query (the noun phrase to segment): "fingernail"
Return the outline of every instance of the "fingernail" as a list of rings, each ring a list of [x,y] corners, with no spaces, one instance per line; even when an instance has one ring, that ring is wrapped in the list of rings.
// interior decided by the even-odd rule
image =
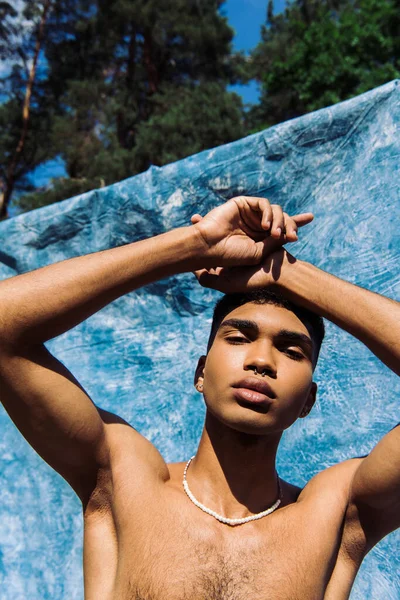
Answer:
[[[271,224],[270,221],[267,221],[265,225],[265,228],[268,229],[269,229]]]
[[[277,228],[276,231],[279,235],[280,237],[282,233],[282,232],[281,228]]]

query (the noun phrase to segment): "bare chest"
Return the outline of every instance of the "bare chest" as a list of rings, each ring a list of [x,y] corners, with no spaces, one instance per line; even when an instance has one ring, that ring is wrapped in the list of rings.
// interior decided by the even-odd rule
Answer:
[[[105,600],[246,600],[250,597],[254,600],[324,600],[329,585],[336,595],[328,596],[339,600],[347,598],[338,577],[338,585],[333,581],[342,541],[342,519],[339,512],[329,515],[317,507],[293,505],[284,508],[260,521],[233,528],[220,524],[190,503],[185,496],[174,490],[129,495],[125,489],[124,495],[113,500],[114,505],[99,516],[95,513],[86,522],[85,539],[91,550],[85,565],[86,600],[100,597]],[[103,581],[98,576],[92,577],[94,563],[107,565],[108,572]]]
[[[171,536],[163,529],[164,536],[161,543],[157,542],[144,547],[127,561],[122,569],[122,575],[121,597],[131,600],[157,600],[161,598],[171,600],[246,600],[250,597],[254,600],[312,598],[323,598],[326,585],[329,575],[326,557],[314,550],[309,542],[298,543],[294,550],[289,534],[284,541],[278,536],[267,541],[260,539],[257,534],[251,537],[248,533],[239,538],[227,541],[223,535],[220,540],[217,533],[203,530],[202,534],[191,533],[186,528],[175,531],[176,536]]]

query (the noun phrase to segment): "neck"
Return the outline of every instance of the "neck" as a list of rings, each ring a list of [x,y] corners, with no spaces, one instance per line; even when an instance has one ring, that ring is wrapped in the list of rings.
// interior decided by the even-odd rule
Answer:
[[[275,466],[276,454],[281,434],[259,436],[239,432],[228,427],[219,421],[207,411],[205,424],[197,453],[188,470],[187,479],[191,490],[197,499],[209,508],[227,517],[240,518],[263,511],[274,503],[278,496],[277,476]]]

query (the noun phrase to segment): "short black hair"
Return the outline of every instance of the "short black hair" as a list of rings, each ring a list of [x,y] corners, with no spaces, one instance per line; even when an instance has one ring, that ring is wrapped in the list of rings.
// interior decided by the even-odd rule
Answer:
[[[212,325],[207,346],[207,355],[211,348],[219,327],[226,315],[235,309],[247,303],[252,303],[261,305],[268,304],[284,308],[294,313],[305,325],[310,335],[313,342],[313,369],[316,366],[321,346],[325,333],[325,328],[323,319],[318,315],[304,308],[297,305],[290,301],[278,292],[265,289],[259,289],[248,292],[224,295],[216,304],[214,309]]]

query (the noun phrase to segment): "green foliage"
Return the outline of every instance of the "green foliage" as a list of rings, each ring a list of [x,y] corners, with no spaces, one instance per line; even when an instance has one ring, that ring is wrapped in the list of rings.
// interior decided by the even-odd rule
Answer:
[[[137,163],[160,165],[175,161],[184,157],[218,145],[224,144],[228,140],[240,138],[243,134],[243,128],[241,124],[241,113],[242,107],[240,98],[234,94],[225,92],[224,86],[216,82],[214,83],[202,83],[196,86],[183,86],[177,89],[170,85],[153,96],[153,116],[139,127],[137,138],[137,152],[136,159]]]
[[[51,0],[33,0],[26,4],[22,14],[10,6],[9,2],[0,2],[0,16],[3,20],[0,26],[0,58],[7,58],[8,62],[2,64],[4,71],[9,71],[0,81],[0,130],[2,134],[0,138],[0,218],[7,216],[7,206],[14,191],[20,192],[30,189],[29,173],[42,163],[53,156],[50,139],[52,108],[43,82],[35,82],[35,55],[41,48],[40,22],[45,22],[46,8],[50,5]],[[21,24],[28,19],[29,27],[24,28]],[[5,52],[1,50],[4,45],[8,48]],[[19,9],[24,5],[18,5]]]
[[[16,35],[17,30],[15,23],[15,19],[17,15],[17,11],[13,7],[10,2],[0,1],[0,61],[11,57],[14,49],[12,43],[12,38]]]
[[[52,157],[49,130],[51,125],[48,111],[41,105],[37,104],[31,111],[30,126],[30,134],[27,139],[22,153],[17,162],[15,175],[18,182],[18,190],[23,191],[31,188],[28,176],[30,172],[43,162]],[[15,150],[22,128],[22,119],[21,102],[17,94],[0,105],[0,180],[6,181],[8,175],[7,171],[9,162]]]
[[[291,0],[282,14],[274,15],[272,0],[267,5],[267,24],[262,28],[261,41],[248,58],[232,51],[232,30],[220,12],[221,0],[58,0],[53,2],[46,26],[40,72],[33,88],[28,136],[16,170],[16,188],[21,194],[17,204],[24,210],[54,202],[125,178],[145,170],[152,164],[160,166],[208,148],[229,142],[271,125],[349,98],[400,76],[400,0]],[[33,0],[26,5],[24,18],[34,22],[30,34],[22,37],[15,29],[15,15],[10,2],[0,2],[0,53],[6,39],[12,56],[21,57],[5,80],[0,81],[0,93],[8,99],[0,106],[0,182],[7,177],[7,167],[17,145],[21,130],[21,112],[27,81],[26,65],[33,53],[36,25],[42,12],[43,0]],[[68,176],[52,182],[51,188],[33,190],[28,176],[36,166],[57,156],[64,160]],[[255,77],[262,85],[261,102],[245,113],[239,96],[227,91],[227,84],[246,82]]]
[[[254,74],[262,84],[262,94],[260,106],[255,108],[249,116],[250,127],[257,129],[342,101],[398,77],[400,73],[400,3],[396,0],[344,0],[334,2],[325,0],[306,1],[302,0],[288,5],[284,14],[274,16],[269,12],[269,26],[263,28],[261,42],[253,53]]]
[[[242,103],[239,97],[226,91],[226,86],[244,77],[244,56],[232,53],[231,43],[233,32],[220,12],[221,0],[117,0],[100,1],[80,0],[59,0],[55,5],[48,22],[45,46],[48,74],[42,83],[51,107],[51,132],[49,145],[54,156],[60,155],[64,160],[69,178],[54,183],[51,190],[40,190],[19,199],[19,205],[25,209],[65,198],[91,186],[107,185],[147,169],[151,164],[162,165],[200,151],[244,136]]]

